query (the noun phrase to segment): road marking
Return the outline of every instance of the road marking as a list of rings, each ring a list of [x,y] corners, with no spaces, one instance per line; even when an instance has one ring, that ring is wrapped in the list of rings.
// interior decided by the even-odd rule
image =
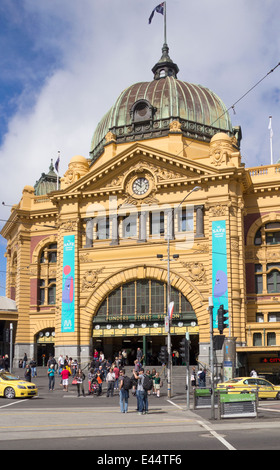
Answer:
[[[269,411],[273,412],[280,413],[280,409],[274,409],[268,408],[258,407],[258,410]]]
[[[197,421],[199,425],[200,424],[203,427],[208,431],[224,445],[230,450],[237,450],[229,443],[221,436],[209,427],[208,425],[201,421]]]
[[[17,401],[1,406],[0,405],[0,409],[3,408],[5,408],[16,404],[19,403],[23,402],[28,400],[29,399],[25,399],[23,400]]]
[[[181,410],[183,410],[183,408],[178,405],[170,400],[168,400],[166,401],[175,406]]]

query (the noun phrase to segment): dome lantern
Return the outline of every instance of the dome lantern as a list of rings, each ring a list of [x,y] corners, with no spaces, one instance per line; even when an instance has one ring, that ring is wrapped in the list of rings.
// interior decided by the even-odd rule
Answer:
[[[165,78],[168,76],[172,76],[177,79],[177,74],[179,70],[178,66],[172,61],[169,55],[169,49],[168,45],[164,42],[162,49],[162,56],[160,60],[156,63],[152,70],[154,74],[154,79],[157,80],[161,78]]]

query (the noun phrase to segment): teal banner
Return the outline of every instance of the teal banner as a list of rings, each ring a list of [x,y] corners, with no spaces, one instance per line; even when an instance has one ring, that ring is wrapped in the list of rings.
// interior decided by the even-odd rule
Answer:
[[[63,237],[63,266],[62,289],[62,296],[61,319],[61,332],[74,332],[75,328],[75,235],[69,235]]]
[[[218,328],[217,319],[217,312],[220,305],[224,305],[224,309],[228,311],[228,287],[227,264],[226,232],[226,221],[224,220],[212,222],[212,284],[213,314],[213,327]]]

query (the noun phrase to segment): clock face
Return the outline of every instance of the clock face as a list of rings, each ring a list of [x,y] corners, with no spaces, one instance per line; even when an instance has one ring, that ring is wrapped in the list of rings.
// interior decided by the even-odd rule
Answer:
[[[146,193],[148,191],[149,187],[149,182],[146,178],[142,177],[138,178],[133,182],[132,188],[134,193],[138,195],[142,195]]]

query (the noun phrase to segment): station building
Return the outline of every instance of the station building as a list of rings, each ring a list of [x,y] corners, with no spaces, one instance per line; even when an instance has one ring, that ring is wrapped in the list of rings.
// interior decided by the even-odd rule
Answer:
[[[7,264],[6,297],[12,301],[13,311],[0,310],[0,353],[6,353],[5,332],[13,322],[15,364],[26,353],[42,364],[50,353],[76,358],[83,364],[88,362],[95,348],[103,351],[107,358],[123,349],[127,350],[130,363],[134,360],[137,347],[141,347],[147,364],[157,364],[157,355],[166,338],[167,292],[168,286],[174,307],[171,330],[172,350],[178,350],[180,341],[188,332],[191,342],[191,364],[208,364],[210,335],[209,312],[209,296],[214,301],[214,334],[218,335],[216,316],[219,305],[223,304],[228,311],[229,325],[224,331],[226,337],[234,338],[236,349],[236,367],[241,374],[247,374],[253,366],[259,372],[277,374],[279,369],[280,333],[280,164],[246,168],[240,152],[241,128],[232,126],[226,106],[214,92],[203,86],[188,83],[178,79],[179,67],[170,59],[168,46],[164,44],[161,57],[152,70],[151,81],[136,83],[124,90],[97,126],[90,144],[89,157],[75,156],[69,159],[68,169],[58,183],[52,162],[48,173],[43,173],[33,187],[25,185],[20,202],[12,207],[10,216],[0,234],[7,239]]]

